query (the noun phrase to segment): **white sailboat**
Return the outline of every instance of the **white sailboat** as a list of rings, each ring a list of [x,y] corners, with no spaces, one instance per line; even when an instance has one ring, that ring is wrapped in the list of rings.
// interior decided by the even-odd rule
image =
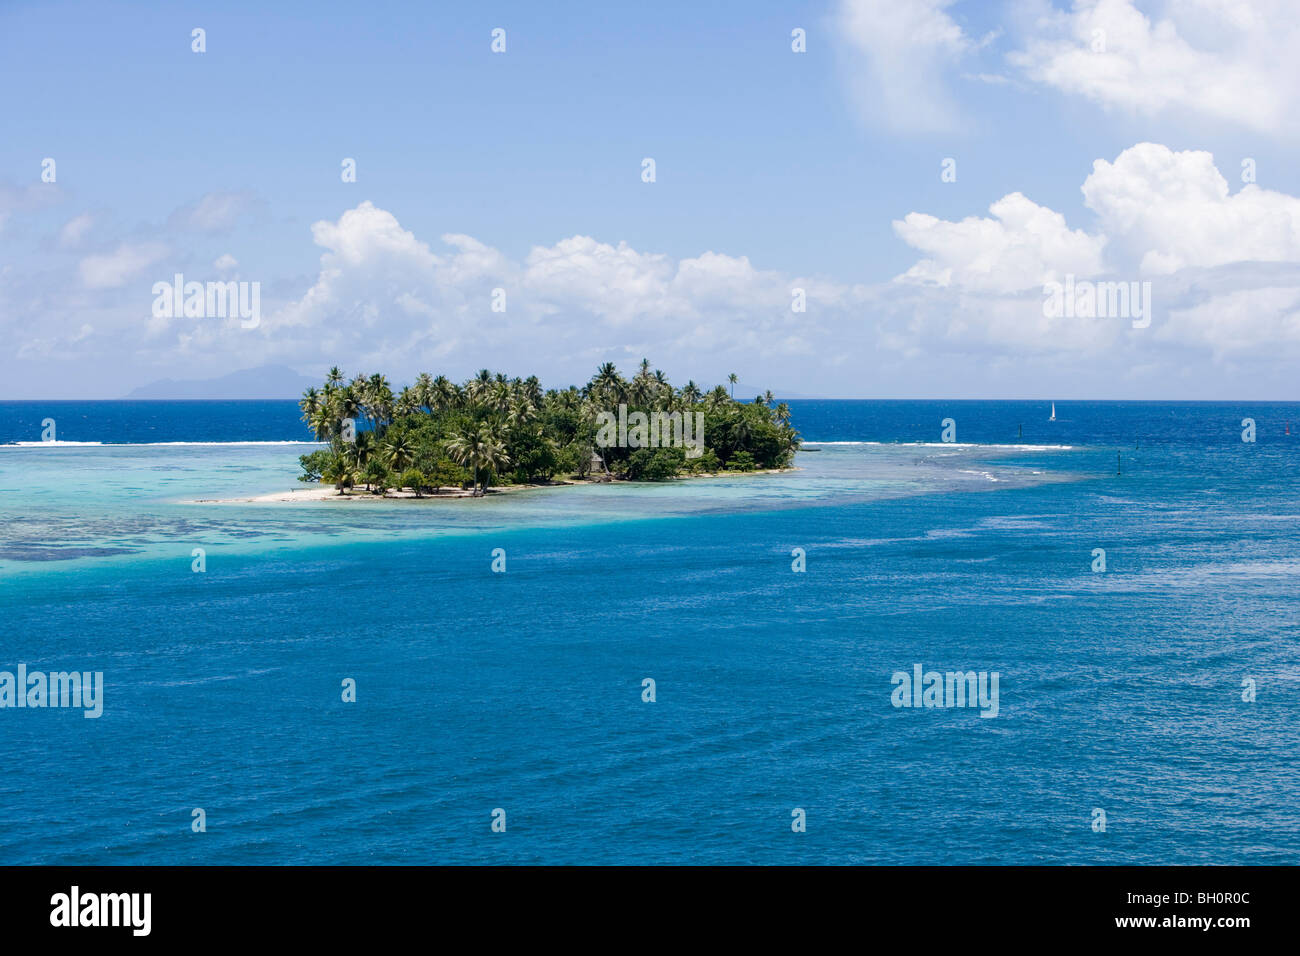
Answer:
[[[1051,415],[1048,421],[1056,421],[1055,406],[1053,401]]]

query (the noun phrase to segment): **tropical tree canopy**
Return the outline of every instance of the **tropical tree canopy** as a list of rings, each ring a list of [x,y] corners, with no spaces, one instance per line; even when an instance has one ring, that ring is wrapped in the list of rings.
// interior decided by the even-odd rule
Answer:
[[[320,387],[307,388],[299,402],[304,423],[327,448],[301,457],[304,481],[332,482],[341,494],[347,486],[364,484],[372,492],[397,487],[419,492],[467,486],[478,497],[493,485],[547,482],[556,477],[585,476],[594,465],[615,477],[637,480],[661,480],[703,471],[787,468],[801,443],[787,407],[769,391],[751,402],[735,401],[723,383],[707,390],[692,381],[678,389],[645,359],[628,379],[611,363],[603,363],[585,385],[545,391],[536,377],[514,378],[485,369],[459,386],[442,375],[422,373],[396,393],[383,374],[347,376],[335,366]],[[663,432],[651,431],[648,445],[635,429],[638,414],[665,424]],[[634,423],[610,443],[607,425],[614,417]],[[697,414],[702,417],[699,448],[689,442]],[[738,377],[732,372],[725,379],[733,388]]]

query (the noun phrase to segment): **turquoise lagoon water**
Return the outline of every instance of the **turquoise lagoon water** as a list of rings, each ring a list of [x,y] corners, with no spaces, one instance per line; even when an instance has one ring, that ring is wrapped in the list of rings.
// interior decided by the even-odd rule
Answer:
[[[1043,403],[793,402],[795,420],[813,447],[790,474],[536,490],[471,502],[195,504],[293,488],[300,443],[303,437],[291,402],[1,404],[0,441],[34,442],[47,414],[70,443],[0,446],[0,669],[100,670],[106,685],[102,718],[59,709],[0,709],[0,863],[1300,863],[1300,496],[1295,405],[1060,403],[1050,424]],[[891,675],[915,666],[1000,673],[1000,710],[894,708]],[[938,444],[941,418],[955,417],[962,446]],[[1241,442],[1241,418],[1257,420],[1257,442]],[[207,833],[191,832],[192,809],[206,810]],[[192,548],[206,550],[206,573],[191,572]],[[807,812],[807,833],[791,832],[793,808]],[[506,573],[491,572],[492,549],[506,550]],[[1106,549],[1107,572],[1092,572],[1093,548]],[[342,679],[357,681],[356,703],[341,700]],[[491,832],[493,809],[506,810],[506,833]],[[791,572],[792,549],[806,552],[807,572]],[[642,702],[642,679],[656,681],[656,702]],[[1094,809],[1106,810],[1107,831],[1093,832]]]

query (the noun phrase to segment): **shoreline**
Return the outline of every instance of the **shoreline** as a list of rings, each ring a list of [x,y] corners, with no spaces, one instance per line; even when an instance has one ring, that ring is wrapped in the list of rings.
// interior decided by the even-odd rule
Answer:
[[[333,486],[314,482],[301,488],[232,498],[185,499],[182,504],[299,504],[323,502],[366,502],[377,503],[453,501],[476,498],[470,490],[458,488],[439,489],[439,493],[416,494],[407,490],[388,490],[381,495],[354,488],[339,494]],[[496,486],[488,489],[478,500],[528,491],[578,486],[624,485],[668,485],[674,482],[727,477],[742,477],[791,473],[802,469],[792,466],[786,468],[712,472],[677,477],[666,481],[630,481],[626,479],[558,479],[551,482]]]

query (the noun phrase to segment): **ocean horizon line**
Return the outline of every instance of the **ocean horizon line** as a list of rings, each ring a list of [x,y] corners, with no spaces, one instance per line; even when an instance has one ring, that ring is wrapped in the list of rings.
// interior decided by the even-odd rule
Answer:
[[[1031,397],[1027,398],[875,397],[816,397],[782,398],[780,393],[774,393],[774,400],[792,403],[819,402],[868,402],[891,403],[925,402],[1022,404],[1026,403],[1081,402],[1096,404],[1165,404],[1194,405],[1244,403],[1300,404],[1300,398],[1235,397],[1206,399],[1152,398]],[[247,398],[155,398],[143,399],[121,398],[0,398],[0,404],[21,404],[28,405],[58,403],[144,405],[236,403],[298,402],[302,396]],[[749,403],[752,399],[737,398],[736,402]]]

